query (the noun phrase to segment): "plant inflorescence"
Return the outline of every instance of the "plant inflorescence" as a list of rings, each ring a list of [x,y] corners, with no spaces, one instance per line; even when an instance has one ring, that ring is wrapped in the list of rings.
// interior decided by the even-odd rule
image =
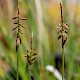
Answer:
[[[64,23],[63,18],[62,5],[60,2],[60,6],[61,16],[61,25],[60,23],[58,29],[57,27],[58,31],[57,30],[58,37],[58,41],[59,39],[62,46],[62,80],[63,80],[64,76],[64,46],[67,40],[67,36],[69,28],[67,24]]]
[[[17,30],[16,42],[16,46],[17,58],[17,80],[18,80],[18,60],[19,54],[18,56],[19,52],[18,54],[19,45],[21,44],[21,39],[20,34],[24,34],[20,31],[23,31],[19,28],[23,27],[21,28],[25,28],[21,23],[20,25],[20,20],[26,20],[26,18],[21,18],[20,16],[19,3],[21,1],[18,1],[18,15],[15,17],[11,19],[15,20],[14,24],[17,25],[15,28],[12,29],[14,30],[18,29]]]
[[[67,22],[66,25],[63,21],[62,6],[61,2],[60,4],[61,14],[61,25],[60,23],[58,28],[57,26],[58,32],[57,30],[58,37],[58,41],[59,39],[62,45],[62,48],[64,48],[64,46],[67,40],[67,36],[69,28]]]
[[[34,62],[37,57],[37,53],[38,54],[35,49],[35,47],[34,49],[32,45],[33,43],[33,32],[31,35],[30,46],[30,50],[27,50],[27,54],[24,56],[27,57],[28,66],[28,70],[30,74],[31,78],[31,80],[34,80],[34,78],[31,74],[31,66]]]

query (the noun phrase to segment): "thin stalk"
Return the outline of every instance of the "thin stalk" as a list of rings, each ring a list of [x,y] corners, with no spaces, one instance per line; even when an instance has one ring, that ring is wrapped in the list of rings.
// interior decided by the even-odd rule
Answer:
[[[64,48],[62,48],[62,80],[64,79]]]
[[[17,31],[17,37],[16,37],[16,53],[17,53],[17,75],[16,75],[16,78],[18,80],[18,78],[19,76],[18,76],[18,66],[19,66],[18,61],[19,60],[19,46],[21,44],[21,38],[20,38],[20,34],[24,34],[21,32],[22,30],[20,29],[20,27],[26,28],[20,24],[20,20],[26,20],[26,18],[20,18],[20,13],[19,13],[19,2],[20,2],[20,0],[17,0],[18,3],[18,7],[17,8],[18,8],[18,15],[15,17],[11,19],[13,19],[17,21],[14,22],[14,24],[17,24],[17,27],[14,28],[13,30],[18,29],[18,31]],[[17,19],[17,20],[16,20]]]
[[[62,80],[64,79],[64,52],[63,39],[63,19],[62,8],[62,4],[60,3],[61,16],[61,20],[62,32]]]
[[[19,21],[20,23],[19,18],[19,1],[18,3],[18,29],[17,38],[21,37],[20,36],[20,30]],[[18,57],[19,55],[18,50],[17,51],[17,80],[18,80]],[[18,49],[19,49],[19,45],[17,45],[17,49]]]
[[[18,80],[18,52],[17,54],[17,80]],[[19,46],[18,45],[18,47],[19,47]]]

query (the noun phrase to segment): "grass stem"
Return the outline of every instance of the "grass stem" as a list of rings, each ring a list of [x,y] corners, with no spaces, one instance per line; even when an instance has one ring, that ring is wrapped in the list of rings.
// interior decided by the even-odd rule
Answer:
[[[62,48],[62,80],[64,79],[64,48]]]
[[[17,54],[17,80],[18,80],[18,52]]]
[[[21,37],[20,36],[20,32],[19,29],[20,31],[19,22],[19,0],[18,2],[18,29],[17,38]],[[18,80],[18,59],[19,55],[18,54],[19,54],[17,50],[17,79]],[[19,49],[19,45],[17,45],[17,49]]]
[[[63,16],[62,12],[63,14],[62,9],[62,4],[60,3],[61,16],[61,20],[62,32],[62,80],[64,79],[64,48],[63,41],[64,43],[63,34]]]

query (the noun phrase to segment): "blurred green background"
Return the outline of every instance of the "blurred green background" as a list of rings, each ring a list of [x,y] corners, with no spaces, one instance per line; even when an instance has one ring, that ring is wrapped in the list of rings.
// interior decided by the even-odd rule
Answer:
[[[60,1],[58,0],[21,0],[20,5],[20,15],[21,17],[25,17],[29,20],[19,22],[22,24],[26,27],[26,29],[22,28],[21,27],[23,35],[22,33],[21,37],[22,43],[20,46],[19,51],[19,76],[20,76],[22,80],[30,80],[30,77],[27,68],[27,60],[24,56],[26,55],[26,50],[29,49],[30,49],[30,39],[32,31],[34,35],[33,38],[33,47],[36,48],[37,52],[38,52],[38,56],[35,62],[32,66],[32,68],[31,72],[34,77],[35,80],[56,80],[56,79],[53,73],[48,72],[50,71],[45,70],[46,65],[50,65],[49,64],[55,67],[55,54],[57,53],[61,53],[61,45],[58,43],[57,36],[56,28],[61,21],[60,20]],[[17,27],[13,24],[14,22],[15,21],[11,19],[16,16],[17,16],[17,0],[0,0],[0,80],[16,80],[16,63],[17,63],[16,59],[17,57],[15,48],[16,46],[16,36],[17,30],[13,31],[11,30],[15,27]],[[67,68],[65,72],[67,72],[66,76],[66,80],[80,80],[80,1],[78,0],[75,1],[71,0],[64,0],[62,1],[63,5],[63,12],[64,22],[69,24],[69,31],[68,38],[67,42],[65,46],[65,54],[66,64]]]

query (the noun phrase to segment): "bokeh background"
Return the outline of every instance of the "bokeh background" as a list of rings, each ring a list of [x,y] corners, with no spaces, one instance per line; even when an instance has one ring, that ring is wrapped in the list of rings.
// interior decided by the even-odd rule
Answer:
[[[22,23],[26,28],[27,29],[21,28],[23,33],[21,36],[22,44],[20,45],[19,52],[19,75],[20,79],[18,80],[29,80],[30,78],[27,68],[27,60],[24,56],[26,55],[26,50],[29,49],[30,49],[30,40],[31,34],[33,31],[33,47],[36,48],[37,52],[38,52],[38,56],[35,62],[32,66],[32,68],[31,72],[34,77],[35,80],[56,80],[56,78],[53,73],[50,72],[45,69],[45,68],[47,65],[51,65],[55,67],[55,54],[61,54],[61,44],[58,43],[57,36],[56,28],[61,21],[60,16],[60,0],[21,0],[20,5],[20,15],[21,17],[25,17],[28,19],[25,21],[21,21],[21,25]],[[11,30],[15,27],[17,27],[13,24],[14,22],[15,21],[11,19],[15,16],[17,16],[17,0],[0,0],[0,80],[16,80],[16,69],[17,57],[15,48],[16,44],[16,36],[17,30],[13,31]],[[64,22],[67,23],[68,23],[69,29],[68,39],[64,49],[65,51],[65,63],[66,67],[65,72],[66,73],[65,76],[66,80],[80,80],[80,0],[62,0],[63,6],[63,12]],[[59,64],[60,70],[61,72],[61,67]]]

